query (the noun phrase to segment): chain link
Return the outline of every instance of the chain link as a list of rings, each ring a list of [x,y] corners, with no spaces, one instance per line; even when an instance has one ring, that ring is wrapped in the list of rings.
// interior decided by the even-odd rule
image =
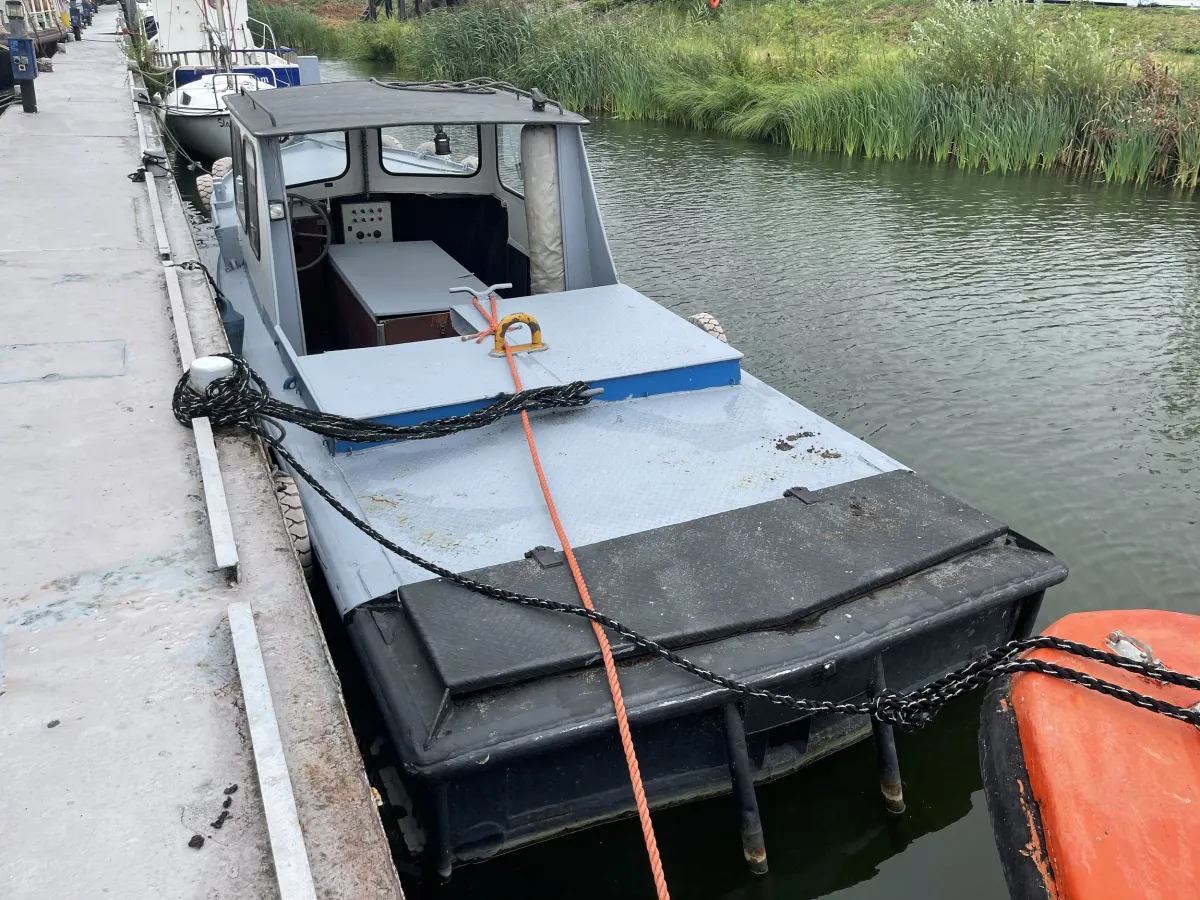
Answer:
[[[411,426],[383,426],[373,422],[323,414],[272,399],[264,381],[240,358],[226,354],[235,364],[234,374],[213,382],[202,397],[189,387],[186,373],[176,388],[172,406],[177,419],[189,428],[192,417],[208,416],[214,425],[240,425],[260,436],[324,501],[361,532],[397,556],[471,592],[497,600],[582,618],[600,625],[644,651],[718,687],[807,714],[865,715],[905,730],[917,730],[931,723],[937,711],[951,700],[985,686],[997,677],[1018,672],[1034,672],[1058,678],[1200,728],[1200,708],[1184,708],[1057,664],[1021,655],[1032,650],[1051,650],[1094,661],[1158,682],[1200,691],[1200,677],[1133,660],[1066,639],[1045,635],[1010,641],[962,667],[908,693],[883,690],[862,701],[837,702],[806,699],[754,686],[705,668],[609,616],[584,607],[520,593],[475,580],[429,561],[388,539],[342,503],[282,445],[283,431],[277,420],[287,421],[326,435],[353,441],[420,439],[487,425],[512,411],[550,406],[579,406],[588,403],[585,383],[504,395],[496,403],[472,413]]]

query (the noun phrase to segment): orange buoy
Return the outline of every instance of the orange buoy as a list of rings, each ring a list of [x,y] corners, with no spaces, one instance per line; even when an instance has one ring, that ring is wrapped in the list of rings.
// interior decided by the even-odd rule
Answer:
[[[1200,897],[1200,729],[1068,682],[1036,673],[1020,673],[994,683],[984,702],[979,746],[988,806],[1009,889],[1015,900],[1181,900]],[[1200,673],[1200,616],[1151,610],[1075,613],[1053,624],[1046,633],[1133,658],[1151,656],[1168,668],[1184,673]],[[1029,654],[1186,708],[1200,703],[1200,693],[1055,651],[1038,650]]]

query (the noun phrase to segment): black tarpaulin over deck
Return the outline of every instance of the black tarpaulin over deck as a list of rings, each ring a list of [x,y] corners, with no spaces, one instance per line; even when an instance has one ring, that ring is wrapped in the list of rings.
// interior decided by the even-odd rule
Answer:
[[[986,544],[1007,533],[1006,527],[906,471],[895,471],[810,493],[803,500],[790,497],[586,546],[575,551],[598,609],[657,641],[679,648],[748,631],[782,626]],[[597,661],[598,651],[589,622],[575,617],[511,604],[476,594],[439,579],[401,588],[401,599],[441,679],[453,695],[575,669]],[[580,602],[566,564],[546,568],[531,558],[469,572],[471,578],[516,591],[568,603]],[[636,648],[614,636],[613,653],[629,656]]]

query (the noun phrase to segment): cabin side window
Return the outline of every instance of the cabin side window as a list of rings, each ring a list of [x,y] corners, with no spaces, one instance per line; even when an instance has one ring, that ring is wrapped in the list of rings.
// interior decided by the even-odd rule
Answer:
[[[239,132],[234,132],[233,144],[231,150],[233,165],[233,190],[235,207],[238,219],[243,231],[246,231],[246,223],[244,163],[242,139]]]
[[[241,157],[243,177],[242,189],[244,194],[242,205],[244,212],[242,223],[255,257],[261,259],[259,209],[257,185],[258,181],[257,164],[254,146],[248,137],[243,137],[241,147]]]
[[[409,125],[380,128],[380,158],[382,170],[390,174],[453,177],[471,177],[479,171],[480,136],[478,125]]]
[[[524,194],[523,170],[521,160],[521,146],[520,142],[522,126],[518,124],[497,125],[497,140],[496,144],[498,173],[501,185],[507,190],[523,198]]]
[[[350,164],[348,135],[343,132],[323,132],[290,136],[283,146],[281,152],[286,183],[289,188],[334,181],[348,174]]]

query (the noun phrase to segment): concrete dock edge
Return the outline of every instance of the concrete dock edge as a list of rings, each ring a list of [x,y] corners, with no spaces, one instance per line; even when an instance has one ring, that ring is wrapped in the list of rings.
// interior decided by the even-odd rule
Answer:
[[[0,435],[6,458],[0,479],[0,715],[0,895],[9,900],[47,897],[241,898],[279,896],[226,609],[232,603],[250,603],[315,889],[320,898],[402,898],[402,892],[310,595],[288,538],[263,447],[245,435],[217,433],[215,440],[238,555],[239,577],[232,585],[215,564],[193,435],[170,415],[170,394],[180,370],[152,205],[146,186],[128,179],[142,164],[125,57],[112,34],[116,8],[102,7],[83,43],[73,43],[38,82],[39,114],[10,109],[0,117]],[[175,269],[192,341],[198,355],[226,348],[219,317],[203,274]],[[172,261],[197,258],[186,212],[171,178],[153,179]]]

